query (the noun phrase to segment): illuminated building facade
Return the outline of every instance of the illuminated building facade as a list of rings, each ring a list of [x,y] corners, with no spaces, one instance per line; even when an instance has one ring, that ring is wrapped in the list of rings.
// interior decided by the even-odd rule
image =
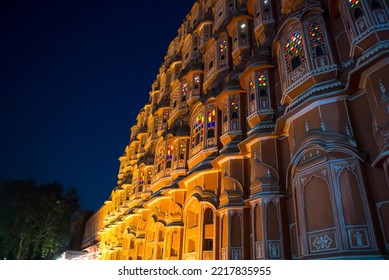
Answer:
[[[149,260],[154,259],[308,259],[331,258],[386,258],[389,254],[389,11],[388,2],[383,0],[310,0],[200,0],[195,2],[169,47],[163,64],[151,88],[149,101],[140,111],[132,128],[130,141],[121,157],[117,184],[108,200],[88,223],[84,238],[84,249],[94,251],[97,259]]]

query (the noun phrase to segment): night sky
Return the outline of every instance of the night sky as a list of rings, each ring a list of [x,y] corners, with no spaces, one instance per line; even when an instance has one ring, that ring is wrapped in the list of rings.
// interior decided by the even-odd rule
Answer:
[[[116,184],[119,165],[118,157],[122,154],[129,141],[130,130],[139,111],[148,100],[148,95],[170,43],[195,0],[157,0],[153,1],[113,0],[47,0],[1,1],[0,12],[0,179],[34,179],[41,183],[57,181],[66,188],[76,188],[81,199],[81,208],[97,210],[109,196]]]

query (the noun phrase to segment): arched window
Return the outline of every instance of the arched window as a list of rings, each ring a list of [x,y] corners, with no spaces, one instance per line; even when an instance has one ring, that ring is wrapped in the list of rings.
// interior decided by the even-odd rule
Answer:
[[[224,40],[219,43],[219,54],[220,60],[224,60],[226,58],[227,50],[227,42],[228,41]]]
[[[158,115],[154,117],[154,132],[156,133],[158,130],[160,122],[160,118]]]
[[[181,160],[185,159],[186,145],[185,140],[181,140],[179,143],[179,159]]]
[[[194,77],[194,89],[198,89],[199,88],[200,80],[200,75],[196,74]]]
[[[207,125],[208,128],[212,128],[215,127],[216,121],[216,112],[215,108],[210,108],[208,112]]]
[[[317,22],[312,22],[307,25],[307,29],[309,41],[311,48],[312,53],[314,57],[319,57],[324,55],[326,51],[326,46],[323,33],[322,30],[321,24]]]
[[[330,196],[331,197],[328,184],[323,178],[314,176],[307,182],[304,191],[305,217],[306,228],[308,232],[316,231],[331,228],[335,226],[333,209]]]
[[[195,119],[192,128],[192,148],[196,146],[201,143],[202,143],[204,135],[204,116],[203,114],[199,114]]]
[[[214,228],[214,220],[213,213],[212,209],[208,208],[204,211],[203,222],[203,228],[204,226],[203,235],[203,250],[206,251],[212,251],[213,249],[213,230],[209,230]]]
[[[181,97],[181,101],[186,101],[188,92],[188,82],[184,81],[182,84]]]
[[[143,191],[143,187],[145,183],[145,174],[142,170],[140,173],[139,180],[139,185],[138,192],[142,192]]]
[[[207,143],[206,141],[207,148],[216,144],[215,138],[216,114],[216,107],[212,105],[211,106],[207,106],[207,113],[206,111],[207,117]]]
[[[167,147],[166,162],[166,168],[171,168],[171,166],[173,155],[173,147],[172,145],[168,145]]]
[[[200,204],[196,201],[191,204],[186,210],[185,226],[185,230],[186,234],[185,233],[184,248],[184,253],[190,253],[198,251],[200,227],[199,226],[199,214]]]
[[[231,100],[231,118],[234,119],[238,118],[239,103],[237,98],[235,97],[234,96]]]
[[[213,224],[214,220],[213,213],[212,209],[208,208],[204,211],[204,224]]]
[[[164,110],[163,115],[163,123],[166,123],[168,118],[168,110]]]
[[[176,108],[179,103],[180,99],[180,88],[178,85],[172,93],[170,97],[170,109],[173,110]]]
[[[254,210],[254,224],[255,240],[256,242],[261,241],[263,240],[263,236],[262,217],[262,207],[260,204],[256,206]]]
[[[285,55],[286,65],[288,74],[290,72],[291,72],[301,65],[304,60],[303,38],[302,37],[299,33],[295,33],[291,36],[290,36],[285,45],[284,51]]]
[[[265,70],[256,73],[257,77],[257,81],[256,85],[257,89],[257,96],[259,96],[259,101],[256,105],[260,110],[269,109],[270,100],[268,92],[269,92],[268,72]]]
[[[230,118],[231,116],[229,130],[235,131],[240,129],[240,126],[239,121],[240,123],[239,116],[239,105],[240,107],[239,100],[239,96],[231,96],[230,99]]]
[[[147,172],[147,184],[151,184],[152,176],[152,172],[150,168]]]
[[[242,228],[241,219],[239,215],[235,213],[232,217],[231,220],[231,229],[230,227],[231,233],[230,231],[231,237],[231,247],[240,247],[242,244],[242,234],[241,232]]]
[[[254,76],[253,74],[249,79],[248,91],[249,101],[250,106],[249,107],[249,113],[253,113],[256,109],[256,95],[255,90],[256,92],[256,88]]]
[[[267,86],[267,79],[265,75],[264,74],[260,74],[258,78],[258,86],[259,88],[263,88]]]

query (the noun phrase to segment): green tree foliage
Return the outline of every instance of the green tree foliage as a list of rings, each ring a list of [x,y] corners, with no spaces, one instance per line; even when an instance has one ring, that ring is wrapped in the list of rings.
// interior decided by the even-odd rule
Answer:
[[[0,257],[10,259],[52,259],[55,253],[64,246],[66,239],[70,236],[72,229],[72,223],[79,208],[79,199],[75,190],[71,189],[65,191],[63,187],[57,183],[37,184],[34,180],[26,181],[21,181],[13,180],[0,182]]]

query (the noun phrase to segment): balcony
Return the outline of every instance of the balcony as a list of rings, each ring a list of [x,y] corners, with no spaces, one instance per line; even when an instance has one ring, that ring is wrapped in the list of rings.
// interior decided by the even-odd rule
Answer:
[[[186,102],[184,101],[182,101],[170,111],[168,122],[169,126],[173,123],[176,118],[181,115],[186,113],[188,109],[188,106]]]
[[[275,111],[272,109],[263,109],[261,110],[255,110],[254,112],[247,116],[247,121],[250,129],[252,128],[260,122],[264,120],[272,119],[275,114]]]

